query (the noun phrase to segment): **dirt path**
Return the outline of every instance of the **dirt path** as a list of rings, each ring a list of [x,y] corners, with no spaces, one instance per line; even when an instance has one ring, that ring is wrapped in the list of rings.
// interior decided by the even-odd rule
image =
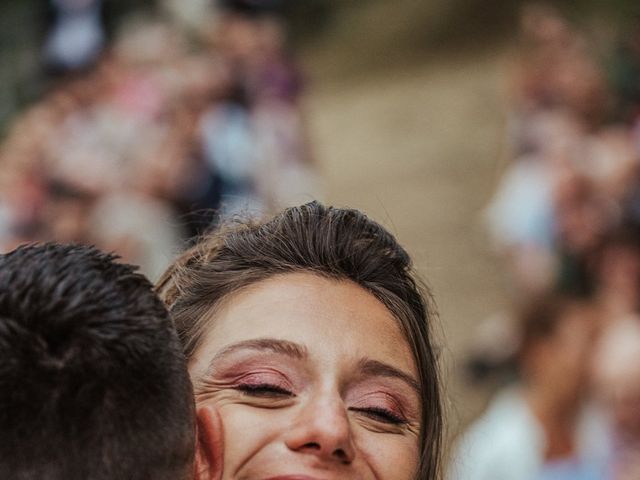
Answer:
[[[474,323],[504,306],[506,300],[504,280],[497,260],[491,251],[479,217],[494,188],[500,170],[504,138],[504,85],[505,62],[503,56],[486,59],[440,63],[401,72],[378,74],[365,80],[331,85],[315,85],[307,104],[312,141],[326,182],[327,201],[332,204],[360,208],[392,230],[413,255],[420,273],[433,288],[440,312],[447,347],[445,353],[446,369],[449,374],[447,392],[453,407],[450,423],[452,434],[475,414],[485,401],[484,394],[465,385],[459,373],[460,359],[470,343]]]

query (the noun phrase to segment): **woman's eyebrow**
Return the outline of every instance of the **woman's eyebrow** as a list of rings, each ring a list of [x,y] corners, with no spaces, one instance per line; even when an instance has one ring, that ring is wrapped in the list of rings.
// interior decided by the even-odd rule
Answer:
[[[220,359],[241,350],[251,350],[275,353],[298,359],[305,359],[308,355],[307,349],[302,345],[289,341],[270,338],[260,338],[242,341],[228,345],[223,348],[212,358],[207,369],[207,373],[210,374]]]
[[[385,363],[367,358],[363,358],[358,363],[358,367],[362,374],[366,376],[378,376],[396,378],[406,383],[420,396],[420,389],[417,380],[411,375],[395,367]]]

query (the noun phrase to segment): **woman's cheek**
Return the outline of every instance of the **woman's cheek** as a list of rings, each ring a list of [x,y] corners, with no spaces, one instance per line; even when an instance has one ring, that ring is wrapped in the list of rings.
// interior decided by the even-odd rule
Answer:
[[[223,402],[215,406],[220,413],[224,432],[224,456],[225,474],[235,472],[237,468],[279,436],[282,431],[285,420],[283,413],[277,409],[257,408],[247,405]]]
[[[253,411],[236,404],[228,404],[220,407],[219,410],[222,421],[224,433],[224,459],[225,473],[235,473],[238,468],[246,458],[248,452],[255,451],[259,446],[260,440],[259,436],[264,433],[262,422],[258,411]]]
[[[269,417],[272,413],[269,409],[263,408],[256,408],[250,405],[234,403],[217,405],[224,425],[227,423],[235,425],[235,430],[241,428],[245,428],[249,430],[260,427],[263,428],[268,421]]]
[[[375,473],[377,478],[384,480],[414,480],[417,472],[415,468],[419,460],[419,451],[417,438],[410,436],[377,433],[358,428],[359,431],[355,434],[358,453]]]

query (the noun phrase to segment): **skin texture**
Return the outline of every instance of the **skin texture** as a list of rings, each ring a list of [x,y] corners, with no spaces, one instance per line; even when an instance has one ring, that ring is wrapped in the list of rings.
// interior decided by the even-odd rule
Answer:
[[[190,363],[198,407],[211,407],[221,415],[224,440],[222,479],[254,480],[281,479],[298,480],[321,479],[354,479],[409,480],[415,477],[418,460],[418,436],[420,425],[420,399],[415,387],[416,369],[408,346],[393,316],[375,297],[353,282],[332,280],[308,273],[295,273],[272,277],[233,294],[212,314],[212,327]]]

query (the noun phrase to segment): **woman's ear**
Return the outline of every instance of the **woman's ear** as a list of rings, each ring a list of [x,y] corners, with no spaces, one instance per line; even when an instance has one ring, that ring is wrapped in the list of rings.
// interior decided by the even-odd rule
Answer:
[[[196,448],[195,469],[194,480],[221,480],[223,471],[223,432],[220,416],[216,409],[210,406],[202,406],[197,409],[197,429]]]

